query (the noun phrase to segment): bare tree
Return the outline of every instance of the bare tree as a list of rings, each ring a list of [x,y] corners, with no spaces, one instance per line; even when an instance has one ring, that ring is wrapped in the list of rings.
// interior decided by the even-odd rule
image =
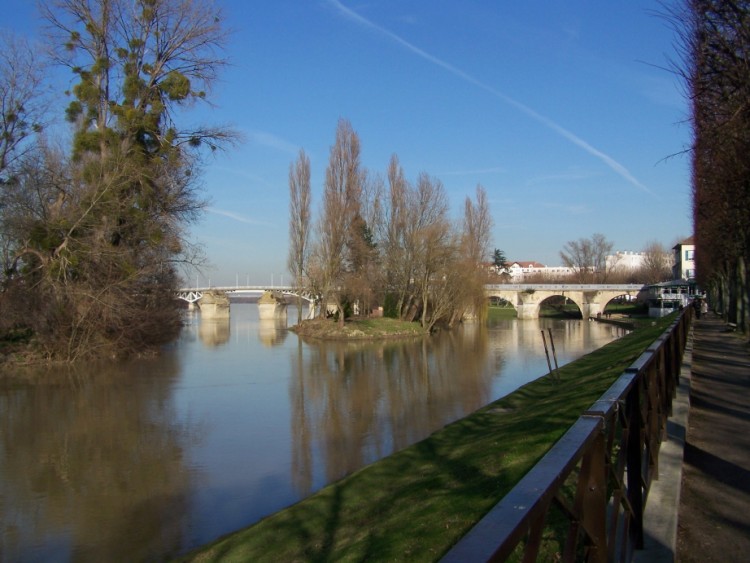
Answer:
[[[307,259],[309,252],[309,241],[311,214],[310,162],[304,150],[300,150],[296,163],[290,165],[289,176],[290,200],[290,246],[288,260],[288,266],[298,292],[301,292],[305,285],[303,278]],[[297,304],[298,314],[298,324],[302,319],[302,297],[298,296]]]
[[[591,247],[591,240],[582,238],[576,241],[568,241],[560,253],[560,258],[565,266],[572,269],[578,283],[586,283],[590,282],[593,276],[593,251]]]
[[[382,244],[383,263],[386,271],[386,284],[389,295],[391,313],[404,320],[414,320],[418,318],[423,327],[429,330],[438,322],[450,323],[464,300],[467,276],[465,264],[461,262],[462,241],[449,220],[446,194],[442,183],[424,172],[419,175],[415,186],[410,185],[406,179],[397,157],[393,155],[390,161],[387,175],[389,188],[378,231]],[[475,271],[472,266],[469,276]]]
[[[320,286],[323,293],[324,311],[329,301],[336,309],[340,325],[344,323],[344,310],[345,278],[349,246],[354,225],[360,215],[361,182],[359,137],[347,120],[340,119],[337,127],[335,144],[330,149],[329,164],[326,171],[323,199],[323,211],[318,224],[318,253],[320,278]]]
[[[746,333],[750,327],[750,222],[747,211],[750,206],[750,166],[747,155],[750,151],[750,104],[750,68],[747,63],[750,58],[750,8],[744,0],[687,0],[670,14],[682,40],[682,67],[677,69],[685,81],[692,111],[693,138],[692,155],[693,220],[696,249],[695,256],[698,282],[710,292],[714,307]]]
[[[406,180],[396,154],[391,157],[387,173],[388,195],[383,197],[383,183],[368,176],[359,166],[359,141],[348,122],[341,120],[326,175],[322,213],[318,223],[316,244],[310,259],[308,282],[320,290],[326,302],[339,311],[339,322],[343,322],[342,306],[346,303],[359,303],[366,314],[371,300],[379,298],[385,286],[384,311],[403,320],[417,320],[429,331],[438,323],[449,325],[461,316],[469,303],[484,301],[483,284],[486,273],[482,266],[484,259],[489,257],[489,239],[492,222],[484,189],[478,185],[476,202],[467,201],[464,229],[460,231],[451,223],[445,189],[439,180],[422,172],[413,186]]]
[[[466,263],[462,258],[462,235],[449,225],[437,223],[424,230],[425,239],[431,239],[424,247],[428,253],[428,267],[431,273],[427,279],[423,278],[420,287],[422,291],[421,325],[430,332],[437,324],[449,327],[462,318],[466,310],[466,303],[472,301],[472,287],[476,279],[476,271],[465,267]]]
[[[31,138],[43,128],[48,118],[48,100],[43,83],[44,77],[44,66],[40,61],[33,48],[24,40],[14,37],[3,30],[0,34],[0,186],[9,182],[12,175],[12,168],[32,146],[30,142]]]
[[[454,233],[448,217],[448,202],[442,182],[422,172],[418,177],[416,189],[413,193],[408,216],[406,233],[407,257],[414,263],[414,289],[420,313],[420,322],[424,328],[430,328],[437,319],[430,313],[430,299],[433,288],[439,284],[441,275],[446,271],[445,265],[453,254],[452,246],[455,242]]]
[[[672,276],[671,268],[673,259],[672,254],[666,250],[660,242],[656,241],[650,241],[644,249],[644,256],[639,275],[640,281],[646,284],[653,284],[669,280]]]
[[[465,276],[463,297],[465,301],[475,314],[481,317],[486,310],[486,301],[484,287],[488,277],[488,270],[487,263],[490,257],[490,240],[493,223],[489,208],[486,192],[482,186],[478,185],[476,189],[476,203],[472,202],[470,198],[466,197],[462,237],[462,270]]]
[[[384,204],[378,231],[381,242],[388,297],[393,302],[391,314],[401,318],[413,275],[413,262],[408,256],[406,237],[408,218],[408,200],[410,188],[396,154],[390,158],[387,174],[388,186],[388,197],[384,199]]]
[[[476,192],[476,203],[472,202],[470,198],[466,198],[465,202],[464,225],[463,229],[464,249],[466,256],[478,267],[490,259],[490,239],[493,222],[489,208],[486,191],[481,185],[477,185]]]
[[[559,255],[564,265],[572,269],[575,277],[579,283],[605,283],[609,274],[606,258],[613,248],[613,243],[608,241],[604,235],[597,233],[589,239],[582,238],[576,241],[568,241]]]
[[[608,265],[607,260],[607,256],[611,253],[614,243],[607,240],[603,234],[597,233],[591,237],[591,246],[593,253],[593,265],[595,276],[595,281],[599,283],[606,283],[611,269],[617,268],[617,259]]]

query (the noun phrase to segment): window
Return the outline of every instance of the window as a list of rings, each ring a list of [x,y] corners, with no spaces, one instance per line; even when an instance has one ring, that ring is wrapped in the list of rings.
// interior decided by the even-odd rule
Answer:
[[[685,260],[694,260],[694,250],[686,250],[685,253]]]

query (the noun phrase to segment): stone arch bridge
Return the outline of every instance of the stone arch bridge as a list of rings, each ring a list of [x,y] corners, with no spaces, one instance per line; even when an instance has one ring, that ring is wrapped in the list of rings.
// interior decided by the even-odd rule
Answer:
[[[625,296],[635,299],[645,286],[637,284],[500,284],[484,286],[488,297],[498,297],[510,303],[516,310],[519,319],[533,319],[538,318],[541,304],[550,297],[559,296],[565,297],[574,302],[579,308],[584,319],[595,317],[602,312],[609,301],[618,297]]]

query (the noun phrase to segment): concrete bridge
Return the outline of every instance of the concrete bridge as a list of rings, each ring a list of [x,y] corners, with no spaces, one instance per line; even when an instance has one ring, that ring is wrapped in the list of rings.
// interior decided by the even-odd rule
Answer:
[[[644,286],[637,284],[499,284],[497,285],[486,285],[485,289],[488,297],[498,297],[510,303],[516,310],[519,319],[533,319],[538,318],[541,304],[550,297],[559,296],[568,298],[578,306],[584,319],[594,317],[603,312],[608,302],[618,297],[625,296],[636,298]]]

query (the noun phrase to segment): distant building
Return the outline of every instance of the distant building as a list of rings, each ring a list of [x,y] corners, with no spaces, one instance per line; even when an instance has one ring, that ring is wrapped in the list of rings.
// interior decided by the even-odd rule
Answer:
[[[673,279],[678,280],[691,280],[695,278],[696,271],[695,268],[695,251],[694,238],[690,237],[673,246],[674,256]]]
[[[645,260],[646,252],[618,251],[613,255],[609,255],[605,257],[607,271],[611,271],[616,269],[627,270],[639,270],[643,265]]]
[[[574,272],[571,268],[556,266],[550,267],[535,261],[515,261],[508,263],[506,270],[512,283],[519,283],[534,278],[540,278],[558,279],[570,276]]]

